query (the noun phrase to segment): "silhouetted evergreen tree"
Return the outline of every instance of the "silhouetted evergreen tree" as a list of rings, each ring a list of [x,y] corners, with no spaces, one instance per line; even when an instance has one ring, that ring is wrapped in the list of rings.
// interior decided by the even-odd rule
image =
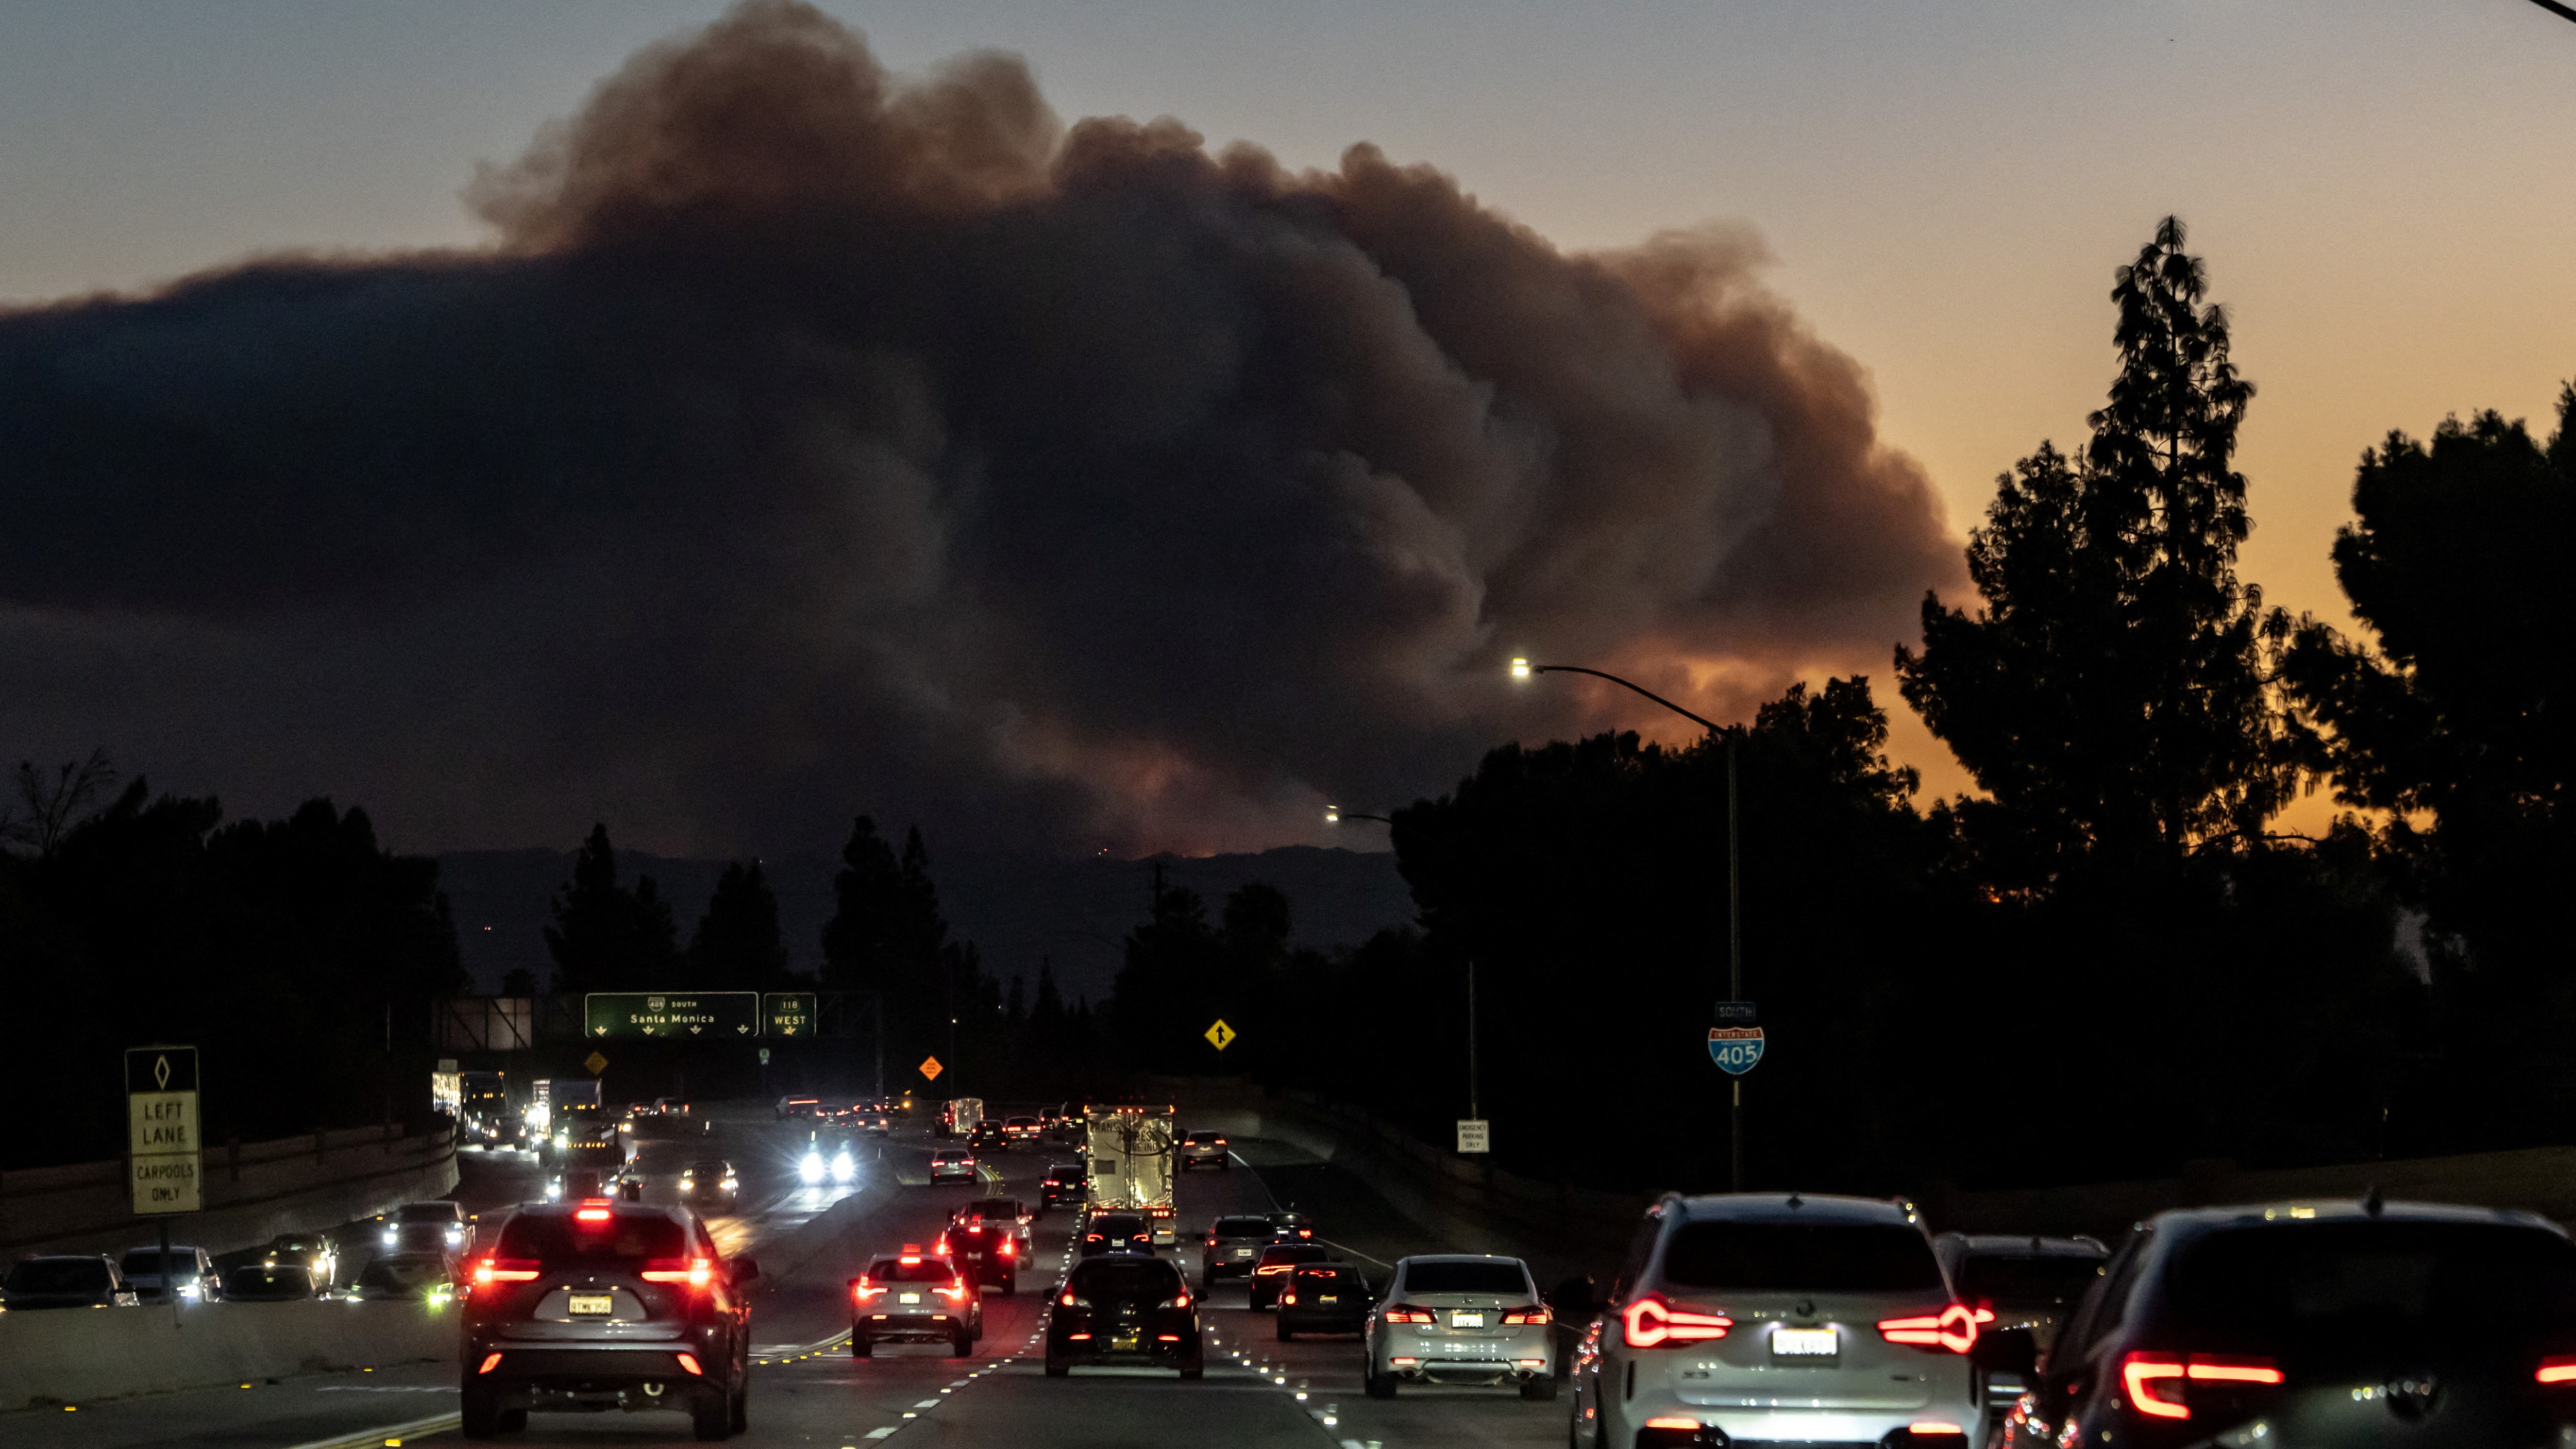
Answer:
[[[2005,887],[2043,887],[2090,858],[2115,871],[2173,868],[2188,850],[2218,839],[2253,839],[2295,786],[2295,770],[2265,684],[2259,591],[2235,575],[2236,552],[2248,532],[2244,478],[2231,467],[2237,429],[2254,388],[2234,371],[2224,309],[2207,304],[2204,265],[2185,251],[2182,224],[2169,217],[2114,286],[2121,368],[2080,459],[2045,444],[2001,479],[1984,528],[1971,533],[1968,568],[1986,606],[1974,615],[1926,596],[1921,654],[1900,646],[1895,657],[1903,694],[1993,799],[1960,806],[1961,820],[1990,877]]]
[[[667,989],[680,982],[680,961],[673,913],[651,876],[641,876],[631,890],[619,883],[614,850],[604,824],[596,824],[575,857],[572,879],[560,887],[552,903],[554,921],[543,933],[556,967],[554,990],[565,993]]]
[[[768,991],[787,990],[795,983],[781,936],[777,902],[759,863],[731,862],[719,878],[688,949],[691,983],[702,989]]]

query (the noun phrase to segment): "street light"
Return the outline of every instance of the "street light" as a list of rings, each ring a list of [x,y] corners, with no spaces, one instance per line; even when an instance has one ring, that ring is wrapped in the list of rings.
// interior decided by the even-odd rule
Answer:
[[[1522,681],[1547,672],[1582,674],[1614,683],[1698,724],[1723,741],[1725,748],[1727,799],[1727,871],[1729,1002],[1742,1000],[1738,826],[1737,749],[1738,730],[1723,727],[1627,679],[1589,667],[1555,664],[1534,664],[1523,656],[1510,661],[1510,677]],[[1744,1191],[1742,1078],[1731,1077],[1730,1144],[1730,1190]]]
[[[1469,1120],[1481,1122],[1479,1079],[1476,979],[1475,961],[1471,953],[1467,961],[1467,989],[1470,1110]],[[1328,824],[1338,824],[1344,819],[1373,821],[1392,827],[1393,821],[1387,816],[1342,810],[1339,806],[1328,806],[1324,815]]]

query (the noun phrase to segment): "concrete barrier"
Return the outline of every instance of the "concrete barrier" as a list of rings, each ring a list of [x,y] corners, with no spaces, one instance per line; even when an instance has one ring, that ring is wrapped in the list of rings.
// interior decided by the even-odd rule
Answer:
[[[172,1219],[173,1240],[219,1251],[266,1241],[279,1233],[324,1227],[372,1215],[404,1201],[444,1197],[457,1183],[454,1144],[446,1132],[417,1137],[373,1127],[309,1134],[269,1142],[218,1146],[204,1153],[203,1191],[207,1210]],[[158,1222],[132,1215],[125,1164],[121,1160],[0,1173],[0,1258],[59,1252],[112,1251],[157,1239]]]
[[[262,1380],[301,1372],[456,1359],[458,1332],[455,1309],[407,1302],[308,1301],[281,1303],[217,1303],[183,1308],[175,1315],[166,1307],[0,1312],[0,1410],[85,1402],[110,1397]]]

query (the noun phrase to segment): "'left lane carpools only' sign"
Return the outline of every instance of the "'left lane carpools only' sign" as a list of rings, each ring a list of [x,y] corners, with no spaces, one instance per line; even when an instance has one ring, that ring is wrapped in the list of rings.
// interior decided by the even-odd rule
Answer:
[[[202,1210],[198,1054],[194,1046],[149,1046],[126,1050],[126,1083],[128,1092],[130,1180],[133,1210],[138,1216],[193,1212]]]

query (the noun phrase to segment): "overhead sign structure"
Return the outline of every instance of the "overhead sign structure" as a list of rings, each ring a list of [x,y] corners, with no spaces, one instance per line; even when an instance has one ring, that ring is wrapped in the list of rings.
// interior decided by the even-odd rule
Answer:
[[[919,1065],[918,1069],[926,1079],[934,1080],[945,1069],[935,1056],[928,1057]]]
[[[734,1040],[758,1036],[763,1021],[760,992],[693,992],[659,993],[620,992],[586,994],[584,1036],[591,1039],[642,1038],[690,1040]]]
[[[1751,1071],[1762,1058],[1765,1046],[1765,1036],[1762,1027],[1711,1027],[1708,1033],[1708,1047],[1711,1057],[1722,1070],[1733,1076],[1741,1076]]]
[[[765,1007],[763,1029],[767,1034],[785,1037],[813,1036],[818,1016],[817,994],[808,992],[768,993],[763,998]],[[765,1048],[762,1060],[767,1061]]]
[[[1203,1035],[1219,1052],[1223,1051],[1238,1035],[1227,1023],[1219,1018]]]
[[[133,1211],[138,1215],[159,1215],[202,1211],[202,1143],[199,1109],[198,1050],[192,1046],[158,1046],[127,1049],[125,1059],[129,1112],[130,1181]]]
[[[1490,1152],[1489,1122],[1479,1119],[1460,1119],[1456,1122],[1457,1144],[1456,1150],[1459,1154],[1486,1153]]]

